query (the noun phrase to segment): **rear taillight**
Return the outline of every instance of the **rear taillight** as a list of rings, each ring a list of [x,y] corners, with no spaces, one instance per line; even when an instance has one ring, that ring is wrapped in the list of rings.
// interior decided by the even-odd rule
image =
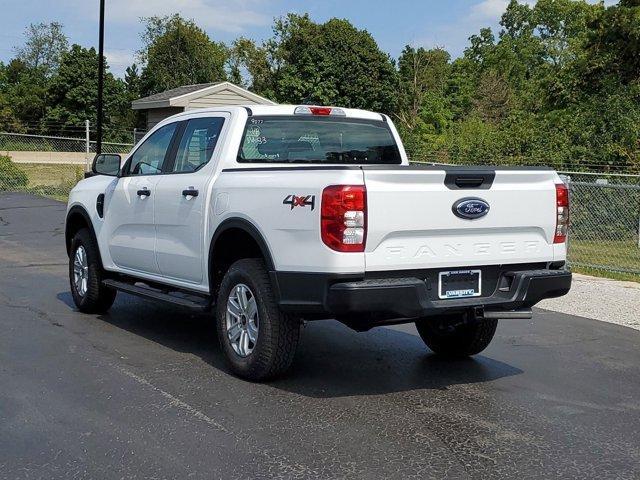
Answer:
[[[556,213],[557,217],[555,234],[554,239],[554,243],[558,244],[566,241],[569,225],[569,190],[565,184],[556,184],[556,207],[557,209]]]
[[[321,236],[324,243],[332,249],[341,252],[363,252],[365,247],[367,223],[366,188],[362,185],[349,186],[343,185],[325,187],[322,195],[321,218]]]

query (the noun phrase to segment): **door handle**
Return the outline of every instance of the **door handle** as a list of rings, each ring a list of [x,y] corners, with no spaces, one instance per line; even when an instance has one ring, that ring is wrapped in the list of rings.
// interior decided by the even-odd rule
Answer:
[[[148,197],[151,195],[151,191],[149,189],[145,188],[137,191],[137,195],[140,197]]]
[[[191,188],[190,188],[182,191],[182,195],[185,197],[197,197],[199,193],[199,191],[195,189]]]

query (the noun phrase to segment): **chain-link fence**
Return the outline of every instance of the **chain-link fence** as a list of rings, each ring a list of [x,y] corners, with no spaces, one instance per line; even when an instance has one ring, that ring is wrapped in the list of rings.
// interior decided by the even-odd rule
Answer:
[[[569,262],[574,269],[596,274],[612,274],[617,278],[640,280],[640,175],[616,175],[572,173],[568,175],[571,197],[571,226],[569,240]]]
[[[640,281],[640,175],[574,173],[565,172],[571,190],[571,227],[569,239],[569,262],[574,269],[584,272]],[[85,158],[93,158],[94,143],[87,144],[83,139],[68,137],[39,137],[34,135],[0,134],[0,191],[24,191],[64,200],[73,186],[83,177],[86,167]],[[127,153],[133,144],[105,143],[104,152]],[[73,155],[80,155],[76,161]],[[56,153],[55,157],[46,155]]]
[[[0,154],[0,193],[8,191],[21,191],[65,201],[70,191],[78,181],[84,178],[85,169],[84,165],[70,164],[32,163],[21,164],[12,162],[10,157]]]
[[[83,137],[49,136],[0,132],[0,191],[23,191],[64,200],[70,191],[89,168],[96,151],[96,142],[89,139],[87,134]],[[128,154],[134,143],[123,143],[103,142],[101,150],[105,153],[113,153]],[[137,139],[145,133],[134,131],[132,137]]]
[[[134,145],[141,141],[144,136],[145,136],[147,132],[146,130],[134,129],[133,134]]]
[[[64,200],[75,184],[84,177],[84,173],[89,169],[96,150],[96,142],[89,139],[87,134],[83,137],[49,136],[0,132],[0,191],[24,191]],[[102,153],[117,153],[125,155],[132,149],[134,143],[124,143],[102,142]],[[139,140],[145,132],[133,131],[132,139]]]
[[[55,153],[95,153],[96,149],[96,142],[85,138],[73,137],[45,136],[28,134],[24,134],[0,132],[0,152],[32,152]],[[126,153],[133,147],[134,143],[124,143],[102,142],[102,153]],[[138,141],[143,132],[134,132],[134,136]]]

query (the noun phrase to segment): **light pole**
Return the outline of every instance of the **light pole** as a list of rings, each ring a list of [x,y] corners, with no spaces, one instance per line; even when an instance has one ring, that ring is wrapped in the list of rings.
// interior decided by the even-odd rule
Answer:
[[[103,116],[103,104],[104,74],[104,26],[105,4],[105,0],[100,0],[99,38],[99,54],[98,77],[97,113],[97,129],[96,154],[100,154],[102,149],[102,138]]]

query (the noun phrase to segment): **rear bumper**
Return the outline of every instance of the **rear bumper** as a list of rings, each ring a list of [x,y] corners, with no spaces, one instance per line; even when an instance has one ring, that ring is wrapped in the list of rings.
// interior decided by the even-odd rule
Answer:
[[[366,279],[333,277],[319,274],[280,274],[274,271],[273,278],[280,301],[280,305],[283,310],[314,318],[370,317],[380,319],[418,318],[467,310],[471,308],[482,308],[488,311],[508,311],[531,307],[544,299],[565,295],[571,287],[572,274],[565,270],[543,269],[518,270],[501,269],[495,272],[495,277],[481,297],[442,300],[437,297],[437,287],[431,279],[436,272],[411,272],[425,275]]]
[[[482,307],[488,310],[513,310],[530,307],[544,299],[565,295],[570,289],[572,277],[571,272],[546,270],[528,270],[530,271],[508,272],[512,279],[508,290],[497,289],[491,296],[470,298],[437,300],[431,299],[425,282],[417,278],[403,278],[384,280],[372,280],[357,282],[338,283],[331,286],[328,298],[329,310],[339,316],[374,311],[397,317],[414,318],[440,314],[447,311],[464,310],[469,308]]]

